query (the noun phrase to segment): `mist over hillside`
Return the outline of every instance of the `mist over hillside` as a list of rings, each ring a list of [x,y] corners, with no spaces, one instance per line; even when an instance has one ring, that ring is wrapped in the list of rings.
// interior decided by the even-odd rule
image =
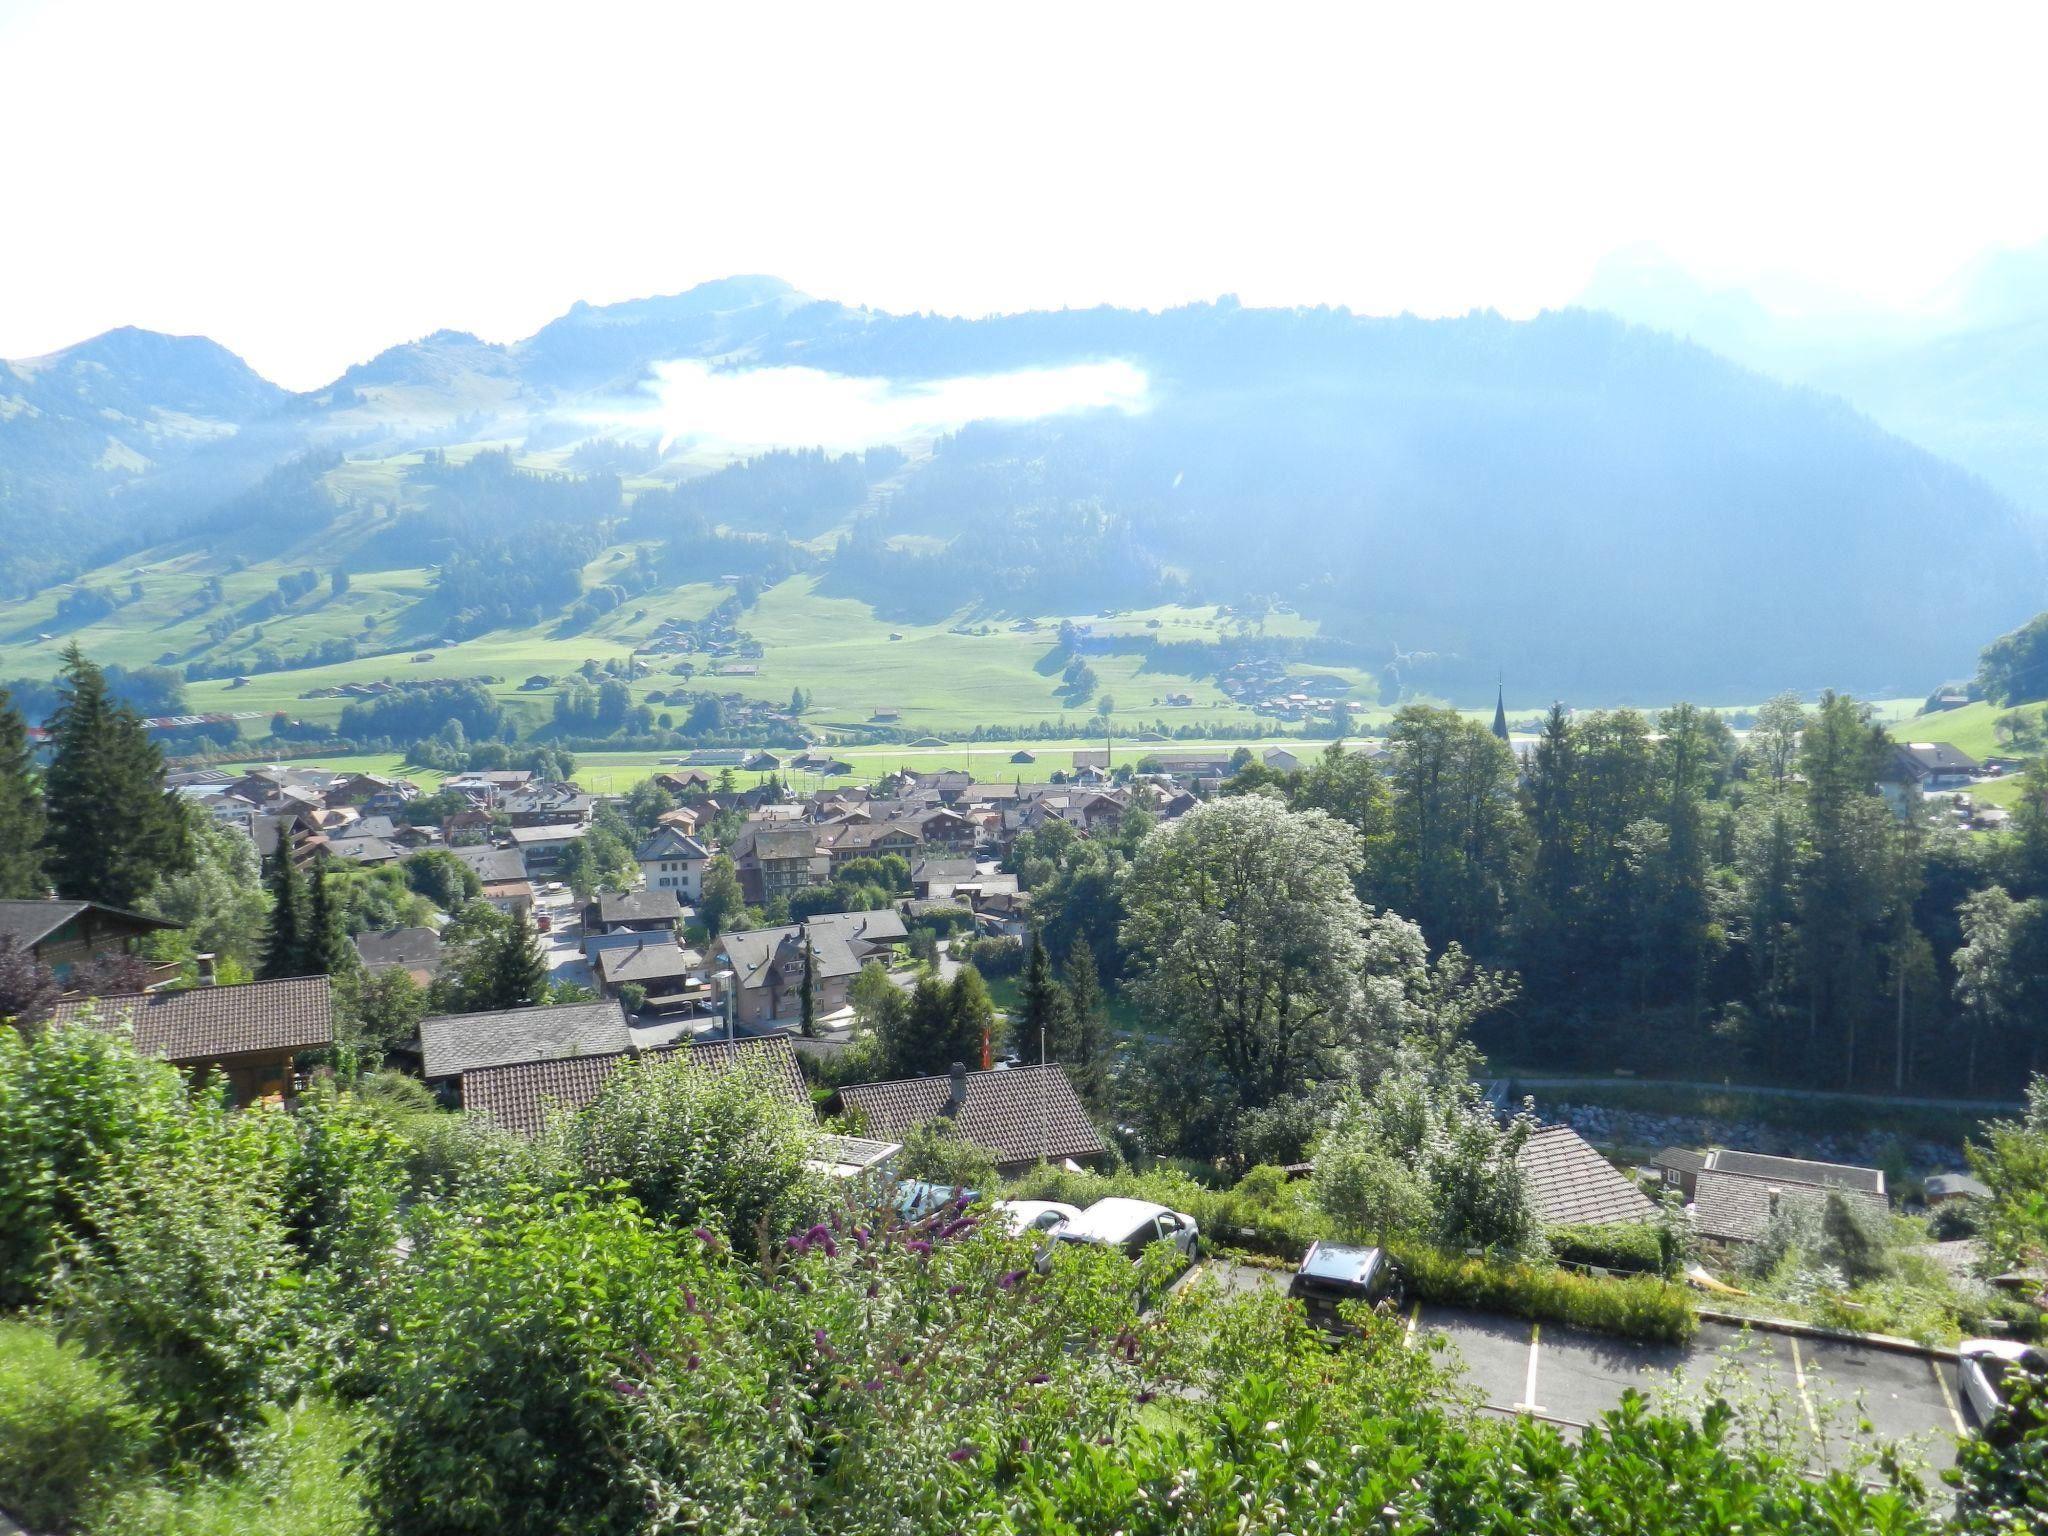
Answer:
[[[1983,482],[1820,392],[1770,380],[1688,343],[1590,311],[1430,320],[1207,304],[1157,313],[1101,309],[964,319],[878,313],[808,298],[774,279],[745,276],[627,305],[582,306],[511,345],[446,331],[385,351],[318,391],[288,396],[207,341],[119,331],[32,363],[0,364],[0,592],[25,596],[139,550],[178,544],[360,571],[435,564],[437,591],[420,624],[459,613],[468,629],[568,619],[591,553],[618,537],[645,543],[632,568],[646,582],[815,571],[825,591],[924,622],[967,608],[991,617],[1078,613],[1171,600],[1293,606],[1390,697],[1415,690],[1475,701],[1498,676],[1576,701],[1758,697],[1783,687],[1911,694],[1971,668],[1978,645],[2041,607],[2042,559],[2035,524]],[[421,451],[474,445],[509,449],[502,471],[454,479],[419,462]],[[823,443],[826,455],[763,455]]]

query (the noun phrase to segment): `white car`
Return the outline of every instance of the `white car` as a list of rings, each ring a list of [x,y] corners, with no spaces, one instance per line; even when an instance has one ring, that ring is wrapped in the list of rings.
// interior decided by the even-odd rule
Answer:
[[[994,1203],[993,1208],[1000,1215],[1012,1235],[1019,1236],[1049,1232],[1080,1216],[1080,1208],[1062,1202],[1025,1200],[1002,1200]]]
[[[2005,1378],[2017,1367],[2038,1375],[2048,1375],[2048,1354],[2038,1347],[2010,1340],[1965,1340],[1958,1348],[1958,1378],[1961,1391],[1981,1425],[1988,1423],[2007,1398]]]
[[[1131,1198],[1113,1197],[1098,1201],[1051,1233],[1057,1241],[1119,1248],[1135,1261],[1154,1242],[1168,1242],[1190,1262],[1199,1257],[1199,1231],[1195,1218],[1155,1203]]]

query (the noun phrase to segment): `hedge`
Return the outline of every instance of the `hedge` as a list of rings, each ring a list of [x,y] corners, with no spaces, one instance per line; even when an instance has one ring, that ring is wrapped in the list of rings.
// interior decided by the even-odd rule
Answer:
[[[1396,1243],[1388,1247],[1408,1275],[1410,1294],[1418,1300],[1567,1324],[1631,1339],[1683,1343],[1693,1337],[1698,1322],[1690,1295],[1683,1288],[1646,1274],[1621,1278],[1593,1277],[1555,1268],[1446,1254],[1432,1248]]]
[[[1387,1244],[1407,1272],[1415,1299],[1568,1324],[1632,1339],[1684,1342],[1698,1325],[1689,1293],[1652,1276],[1594,1277],[1546,1266],[1455,1256],[1418,1244],[1394,1242]],[[1181,1173],[1157,1171],[1106,1176],[1070,1173],[1048,1166],[1026,1173],[1004,1191],[1012,1197],[1057,1200],[1084,1207],[1110,1195],[1152,1200],[1195,1217],[1207,1247],[1236,1246],[1294,1263],[1317,1238],[1342,1237],[1327,1217],[1307,1200],[1305,1184],[1287,1181],[1277,1168],[1255,1168],[1232,1190],[1209,1189]],[[1648,1229],[1654,1270],[1655,1232]]]
[[[1576,1264],[1630,1273],[1661,1274],[1663,1270],[1663,1253],[1657,1228],[1648,1222],[1605,1225],[1563,1225],[1549,1228],[1545,1233],[1553,1256],[1560,1263]]]
[[[36,1323],[0,1320],[0,1504],[36,1530],[65,1531],[90,1513],[99,1499],[130,1476],[143,1462],[154,1440],[151,1415],[135,1403],[117,1373]]]

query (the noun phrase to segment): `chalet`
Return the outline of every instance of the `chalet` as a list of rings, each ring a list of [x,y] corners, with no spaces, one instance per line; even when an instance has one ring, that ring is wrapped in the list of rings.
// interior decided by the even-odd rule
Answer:
[[[822,1016],[846,1006],[852,982],[869,959],[886,959],[893,947],[907,940],[907,932],[900,913],[885,909],[880,911],[816,915],[799,924],[724,934],[718,942],[718,961],[733,972],[733,1014],[741,1023],[756,1024],[793,1017],[798,1013],[806,943],[812,954],[815,1013]]]
[[[936,1121],[959,1139],[982,1149],[995,1161],[999,1173],[1008,1178],[1046,1161],[1085,1165],[1101,1160],[1107,1151],[1061,1066],[1047,1065],[975,1073],[956,1063],[948,1075],[844,1086],[837,1097],[844,1108],[859,1115],[868,1135],[900,1142],[914,1129]]]
[[[679,945],[671,933],[625,931],[598,936],[587,942],[592,967],[606,996],[623,999],[623,989],[629,986],[639,987],[644,1010],[658,1012],[692,1012],[710,1014],[716,1010],[717,990],[709,975],[705,955]]]
[[[696,807],[680,806],[660,814],[657,819],[657,827],[673,828],[684,836],[694,836],[706,818]]]
[[[420,1036],[422,1071],[428,1082],[448,1081],[481,1068],[570,1056],[599,1055],[626,1050],[630,1039],[625,1017],[615,1000],[428,1017],[421,1023]]]
[[[92,901],[32,900],[0,900],[0,940],[10,940],[64,982],[74,967],[86,962],[134,954],[139,941],[153,933],[175,929],[180,925]]]
[[[943,900],[950,896],[955,886],[976,879],[977,867],[972,858],[950,857],[929,857],[920,859],[913,864],[911,874],[913,896],[919,899]]]
[[[686,1070],[716,1072],[754,1070],[793,1104],[808,1110],[811,1102],[788,1038],[778,1035],[731,1041],[702,1041],[672,1050],[636,1055],[623,1047],[613,1051],[468,1069],[459,1078],[459,1097],[464,1108],[507,1131],[530,1138],[544,1129],[550,1113],[570,1113],[589,1107],[620,1067],[635,1059],[651,1065],[670,1060],[686,1063]]]
[[[1946,742],[1894,743],[1890,760],[1879,770],[1878,785],[1888,802],[1901,811],[1928,792],[1956,789],[1970,785],[1980,768],[1977,761]]]
[[[682,911],[674,890],[654,889],[627,893],[603,892],[586,908],[584,920],[585,932],[589,934],[610,934],[625,933],[673,935],[682,918]]]
[[[512,828],[588,823],[594,811],[594,799],[570,783],[545,783],[526,787],[501,796],[497,807],[510,818]]]
[[[433,928],[404,928],[381,932],[365,932],[356,936],[354,943],[367,973],[373,976],[390,969],[402,969],[424,987],[438,976],[444,957],[438,934]]]
[[[510,914],[524,911],[530,915],[534,904],[534,892],[521,855],[515,850],[482,845],[452,846],[450,851],[477,874],[482,884],[482,897],[502,912]]]
[[[713,785],[712,776],[700,769],[689,768],[681,771],[667,771],[653,775],[653,782],[668,794],[680,798],[686,798],[708,793]]]
[[[206,985],[187,990],[104,997],[60,1004],[55,1018],[131,1029],[137,1049],[146,1055],[173,1063],[197,1079],[216,1073],[224,1079],[238,1104],[285,1097],[292,1087],[294,1059],[299,1052],[323,1049],[333,1044],[330,982],[326,975],[265,981],[225,987]]]
[[[568,846],[588,835],[589,827],[587,821],[545,824],[513,825],[506,834],[529,876],[552,871]]]
[[[808,826],[759,826],[750,827],[737,841],[733,859],[748,902],[763,905],[807,887],[829,883],[830,856],[820,849],[817,831]]]
[[[411,851],[397,843],[378,836],[339,836],[329,835],[326,845],[326,853],[334,859],[363,868],[376,868],[401,862]]]
[[[831,836],[827,845],[830,867],[835,870],[856,859],[885,857],[894,854],[908,860],[914,856],[921,842],[915,828],[907,823],[892,821],[877,825],[858,822],[840,827]]]
[[[693,836],[673,825],[658,825],[655,832],[635,849],[634,857],[640,866],[644,884],[649,892],[673,893],[671,898],[694,903],[701,898],[703,875],[711,856],[709,850]]]

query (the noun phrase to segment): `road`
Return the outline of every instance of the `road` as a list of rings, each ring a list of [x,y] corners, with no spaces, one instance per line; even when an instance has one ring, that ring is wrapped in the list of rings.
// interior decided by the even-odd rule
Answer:
[[[1631,1386],[1656,1401],[1682,1406],[1699,1403],[1708,1386],[1733,1400],[1774,1401],[1818,1469],[1838,1464],[1849,1445],[1909,1448],[1934,1474],[1954,1461],[1955,1437],[1975,1425],[1955,1390],[1953,1363],[1916,1354],[1704,1323],[1692,1344],[1681,1346],[1625,1341],[1563,1325],[1418,1304],[1409,1311],[1409,1338],[1418,1347],[1441,1335],[1448,1358],[1490,1412],[1532,1415],[1574,1433],[1617,1404]],[[1226,1287],[1244,1289],[1285,1286],[1286,1273],[1211,1260],[1204,1269]]]
[[[1728,1094],[1810,1101],[1840,1101],[1874,1107],[1911,1107],[2004,1114],[2025,1110],[2024,1101],[1931,1097],[1775,1086],[1760,1086],[1651,1078],[1579,1075],[1510,1075],[1495,1081],[1520,1089],[1539,1088],[1559,1089],[1576,1087],[1673,1089],[1710,1094]]]

